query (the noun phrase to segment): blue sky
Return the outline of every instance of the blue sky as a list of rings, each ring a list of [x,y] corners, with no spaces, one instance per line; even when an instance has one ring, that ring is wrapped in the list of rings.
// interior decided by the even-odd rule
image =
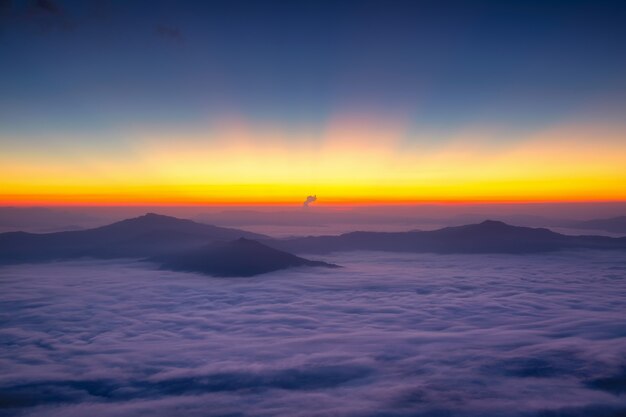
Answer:
[[[4,1],[0,38],[0,133],[41,138],[79,132],[114,132],[134,124],[191,125],[234,112],[251,120],[314,127],[336,113],[363,113],[406,120],[424,129],[454,129],[467,124],[490,124],[514,129],[531,129],[566,119],[595,118],[620,120],[626,100],[625,3],[604,1],[471,1],[457,2],[413,1],[200,2],[184,1]]]

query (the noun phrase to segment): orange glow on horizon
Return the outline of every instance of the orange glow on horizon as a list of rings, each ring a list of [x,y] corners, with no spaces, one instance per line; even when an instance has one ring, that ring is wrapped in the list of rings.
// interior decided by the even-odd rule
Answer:
[[[81,195],[76,196],[42,195],[34,195],[2,196],[1,205],[26,207],[33,206],[83,206],[87,207],[94,206],[191,206],[244,207],[254,206],[267,207],[301,207],[303,201],[294,199],[288,200],[267,201],[251,200],[247,201],[241,200],[209,200],[177,199],[164,196],[129,198],[122,198],[118,196],[100,195]],[[432,200],[424,199],[420,200],[366,199],[328,199],[315,201],[315,206],[327,207],[340,206],[400,206],[423,205],[470,205],[477,204],[481,205],[565,203],[603,203],[626,202],[626,198],[586,198],[545,199],[468,199]]]
[[[169,133],[134,132],[120,149],[96,151],[75,146],[68,150],[7,152],[0,155],[0,205],[215,205],[240,206],[246,205],[287,206],[301,205],[308,194],[318,194],[316,205],[381,205],[626,201],[626,126],[562,125],[509,140],[496,130],[481,128],[467,129],[449,137],[432,140],[428,135],[411,133],[402,123],[386,124],[351,118],[341,118],[331,121],[322,133],[287,131],[274,126],[251,126],[238,121],[205,132]]]

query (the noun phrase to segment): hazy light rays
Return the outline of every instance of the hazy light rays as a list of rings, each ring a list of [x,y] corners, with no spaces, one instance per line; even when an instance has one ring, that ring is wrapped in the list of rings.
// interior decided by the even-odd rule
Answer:
[[[626,127],[619,125],[563,124],[532,132],[508,132],[504,129],[475,126],[440,137],[434,143],[427,135],[400,121],[381,121],[365,117],[346,116],[330,119],[323,129],[307,129],[233,119],[191,130],[130,130],[122,141],[101,152],[78,141],[75,149],[66,144],[53,153],[35,150],[29,155],[9,147],[2,157],[2,200],[8,203],[24,201],[69,202],[91,201],[127,203],[153,202],[206,203],[282,203],[301,200],[303,195],[319,194],[321,204],[332,202],[495,201],[615,200],[626,198],[621,184],[626,180]],[[500,140],[510,134],[515,140]]]

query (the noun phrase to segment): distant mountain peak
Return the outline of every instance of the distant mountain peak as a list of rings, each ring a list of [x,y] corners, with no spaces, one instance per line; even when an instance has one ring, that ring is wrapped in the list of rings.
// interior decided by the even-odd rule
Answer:
[[[174,220],[181,221],[189,221],[191,220],[182,219],[175,217],[156,213],[152,212],[149,212],[145,214],[134,218],[128,219],[127,218],[128,221],[147,220],[166,220],[170,221]]]
[[[497,236],[504,238],[505,236],[517,238],[521,238],[529,234],[535,236],[542,236],[555,235],[557,234],[548,229],[544,228],[534,228],[517,226],[511,225],[502,221],[488,219],[480,223],[465,226],[451,227],[447,229],[449,230],[464,231],[464,233],[471,231],[474,233],[479,233]]]
[[[354,232],[336,236],[304,237],[270,242],[274,247],[298,253],[322,253],[359,250],[372,251],[432,253],[462,253],[466,254],[489,253],[525,254],[571,249],[626,249],[626,238],[616,239],[599,236],[569,236],[560,234],[545,228],[534,228],[510,225],[501,221],[493,220],[486,220],[479,223],[448,227],[436,230],[420,232]]]
[[[185,219],[150,212],[140,216],[127,219],[106,226],[102,226],[105,228],[110,227],[122,228],[133,227],[147,228],[159,227],[178,227],[176,226],[190,227],[194,225],[201,225],[191,220]]]
[[[33,260],[71,259],[81,257],[110,258],[127,258],[151,256],[164,253],[190,249],[208,243],[236,239],[240,237],[266,240],[267,236],[242,230],[222,227],[195,222],[191,220],[153,213],[147,213],[140,216],[92,229],[44,234],[0,234],[0,263]],[[242,244],[243,248],[249,244]]]
[[[514,226],[498,220],[487,219],[479,223],[476,223],[459,226],[451,226],[440,229],[442,232],[455,233],[494,233],[498,234],[511,233],[521,229],[517,226]],[[532,230],[529,227],[525,229]],[[438,231],[432,231],[436,233]]]
[[[478,224],[481,226],[498,227],[514,227],[504,222],[498,220],[494,220],[488,219]]]
[[[172,217],[170,216],[164,215],[152,212],[149,212],[141,216],[138,217],[151,218],[155,218]]]

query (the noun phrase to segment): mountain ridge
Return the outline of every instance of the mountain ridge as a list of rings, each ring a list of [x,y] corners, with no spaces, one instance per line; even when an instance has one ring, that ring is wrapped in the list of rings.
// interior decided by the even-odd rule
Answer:
[[[220,227],[153,213],[149,213],[142,216],[124,220],[96,228],[76,231],[45,233],[12,232],[0,233],[0,263],[15,263],[15,261],[42,261],[83,257],[106,258],[135,258],[151,256],[161,253],[193,247],[212,241],[229,240],[244,237],[255,239],[268,239],[268,236],[242,230]]]
[[[164,255],[149,259],[149,261],[158,263],[162,269],[187,272],[197,272],[220,277],[248,277],[290,268],[307,266],[312,267],[320,267],[335,268],[339,266],[321,261],[314,261],[299,257],[290,253],[272,248],[257,241],[244,238],[240,238],[234,241],[215,243],[180,253]]]
[[[567,223],[566,226],[580,229],[599,230],[615,233],[626,233],[626,216],[615,216],[617,217],[595,219],[578,221],[572,222]]]
[[[363,231],[351,232],[335,236],[313,236],[271,241],[267,243],[280,249],[287,249],[296,253],[323,253],[358,250],[371,250],[401,252],[462,253],[535,253],[578,248],[585,249],[626,249],[626,238],[613,238],[601,236],[570,236],[557,233],[546,228],[533,228],[510,225],[500,221],[486,220],[480,223],[460,226],[452,226],[430,231],[388,232],[367,232]]]
[[[510,253],[514,254],[537,253],[568,249],[626,249],[626,238],[614,238],[602,236],[572,236],[560,234],[548,229],[513,226],[500,221],[486,220],[480,223],[448,227],[431,231],[385,232],[356,231],[334,236],[314,236],[279,239],[242,230],[220,227],[153,213],[148,214],[92,229],[41,234],[22,232],[12,232],[0,233],[0,264],[49,261],[87,257],[103,259],[128,258],[147,258],[193,250],[212,243],[232,241],[241,238],[256,240],[271,248],[282,251],[298,253],[322,253],[363,250],[402,252],[459,253]]]

